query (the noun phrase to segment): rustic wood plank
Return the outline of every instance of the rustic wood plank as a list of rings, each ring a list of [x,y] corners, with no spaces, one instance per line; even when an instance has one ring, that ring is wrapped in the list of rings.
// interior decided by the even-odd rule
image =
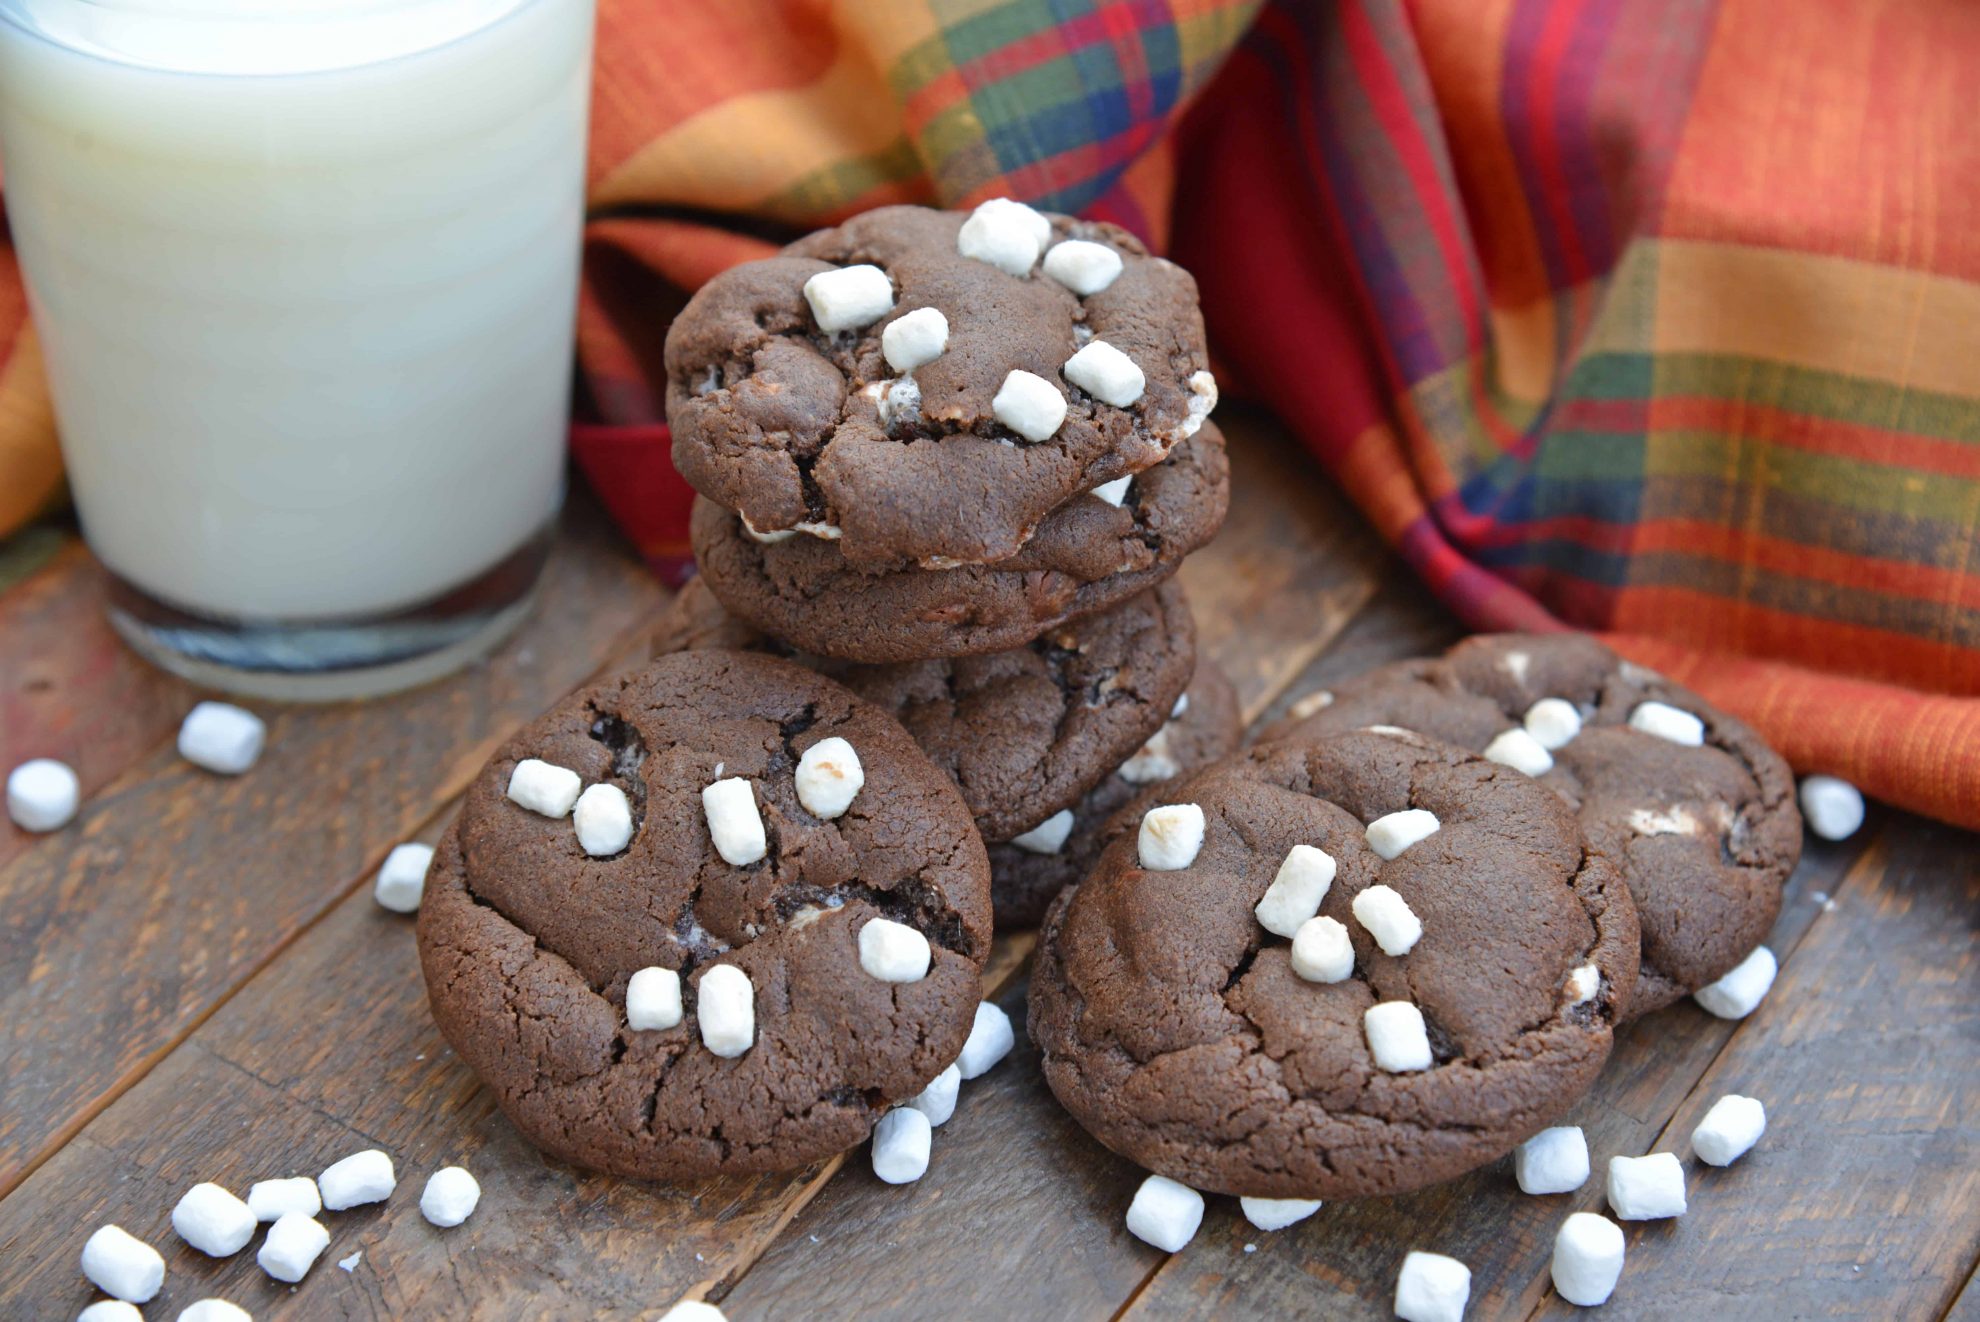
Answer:
[[[1980,1265],[1976,1267],[1969,1275],[1962,1290],[1945,1313],[1943,1322],[1980,1322]]]

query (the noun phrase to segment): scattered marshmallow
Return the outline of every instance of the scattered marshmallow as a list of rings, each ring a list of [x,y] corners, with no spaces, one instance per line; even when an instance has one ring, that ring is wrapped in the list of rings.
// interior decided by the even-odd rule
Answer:
[[[1579,711],[1572,703],[1557,697],[1548,697],[1535,702],[1526,712],[1523,724],[1527,732],[1546,750],[1556,751],[1572,742],[1579,734],[1583,723]]]
[[[1656,701],[1646,701],[1633,708],[1627,724],[1637,730],[1685,746],[1699,746],[1703,744],[1705,731],[1704,723],[1699,717],[1668,704]]]
[[[980,204],[960,228],[957,242],[958,252],[966,258],[984,262],[1018,278],[1027,276],[1052,236],[1051,221],[1031,207],[1007,198],[998,198]]]
[[[173,1229],[192,1247],[211,1257],[224,1258],[239,1252],[253,1237],[258,1227],[257,1218],[248,1205],[220,1185],[201,1182],[188,1190],[176,1204],[171,1214]]]
[[[1015,1036],[1009,1016],[999,1007],[987,1000],[978,1004],[970,1033],[956,1062],[961,1079],[968,1080],[978,1077],[999,1062],[1014,1048]]]
[[[1422,809],[1407,809],[1385,815],[1368,824],[1366,834],[1368,844],[1383,860],[1393,860],[1408,848],[1440,830],[1440,822],[1433,813]]]
[[[633,813],[629,797],[617,785],[601,783],[589,786],[576,801],[573,812],[574,827],[580,847],[589,857],[609,857],[624,851],[634,835]]]
[[[697,987],[697,1006],[700,1035],[705,1047],[716,1056],[727,1059],[741,1056],[753,1046],[755,1035],[754,988],[746,972],[732,964],[716,964],[703,974]]]
[[[1691,1137],[1691,1148],[1701,1161],[1716,1167],[1728,1166],[1751,1149],[1765,1132],[1766,1120],[1764,1105],[1758,1099],[1730,1093],[1714,1104],[1695,1128]]]
[[[1762,946],[1755,948],[1740,964],[1713,983],[1699,989],[1693,995],[1696,1002],[1710,1013],[1722,1019],[1743,1019],[1761,1003],[1773,983],[1777,973],[1777,961],[1769,948]]]
[[[905,373],[936,359],[945,351],[949,330],[947,319],[939,309],[924,307],[906,313],[889,323],[882,332],[882,352],[890,366],[897,372]]]
[[[867,326],[884,316],[895,306],[892,281],[879,267],[869,264],[860,264],[817,273],[807,279],[803,287],[804,296],[820,329],[830,334]]]
[[[1240,1202],[1243,1215],[1256,1228],[1265,1231],[1277,1231],[1304,1220],[1315,1214],[1323,1204],[1320,1200],[1240,1197]]]
[[[833,820],[844,814],[864,785],[863,767],[856,751],[846,739],[836,736],[821,740],[807,748],[801,756],[795,772],[796,797],[809,813],[823,820]]]
[[[716,1306],[699,1300],[682,1300],[669,1309],[659,1322],[727,1322],[725,1314]]]
[[[422,900],[425,879],[434,851],[431,845],[410,843],[396,846],[391,850],[377,875],[374,886],[374,897],[379,905],[391,911],[404,914],[416,912]]]
[[[931,1126],[938,1127],[952,1117],[957,1103],[962,1075],[958,1065],[952,1063],[933,1079],[920,1094],[908,1101],[906,1105],[926,1115]]]
[[[1148,870],[1167,871],[1187,868],[1194,862],[1204,842],[1205,818],[1201,808],[1196,803],[1160,806],[1147,811],[1140,825],[1137,844],[1140,867]]]
[[[1575,967],[1569,974],[1565,987],[1570,1007],[1583,1004],[1595,997],[1600,988],[1601,974],[1599,966],[1591,963]]]
[[[186,716],[179,731],[177,744],[180,755],[196,765],[219,774],[238,775],[250,769],[258,759],[265,745],[266,727],[259,717],[237,706],[213,701],[201,701]]]
[[[901,1184],[916,1181],[926,1172],[931,1151],[932,1133],[930,1117],[917,1108],[900,1107],[886,1113],[876,1125],[872,1135],[871,1156],[873,1170],[880,1179],[890,1184]]]
[[[861,927],[857,940],[860,962],[864,971],[878,980],[893,983],[918,982],[928,974],[932,958],[931,946],[926,936],[915,928],[890,919],[877,917],[871,919]]]
[[[9,816],[21,829],[32,832],[49,832],[59,829],[74,818],[80,804],[80,784],[76,773],[63,762],[42,758],[27,761],[14,768],[6,781],[6,800]]]
[[[997,420],[1027,439],[1036,442],[1045,440],[1054,435],[1063,422],[1067,411],[1067,399],[1052,383],[1037,375],[1020,369],[1013,369],[1006,377],[992,401],[992,411]]]
[[[676,1027],[684,1017],[680,978],[677,971],[659,966],[648,966],[637,971],[629,977],[625,995],[628,1028],[634,1031],[660,1030]]]
[[[1124,409],[1136,402],[1145,391],[1146,381],[1143,371],[1125,352],[1098,339],[1089,342],[1065,362],[1061,370],[1066,380],[1101,402]]]
[[[1122,506],[1133,481],[1133,474],[1109,481],[1091,489],[1089,494],[1117,508]]]
[[[475,1211],[481,1195],[481,1189],[475,1177],[462,1166],[450,1166],[432,1173],[422,1191],[419,1205],[422,1216],[435,1227],[448,1228],[459,1226]]]
[[[1583,1187],[1590,1174],[1590,1159],[1584,1133],[1579,1126],[1559,1126],[1542,1130],[1518,1146],[1514,1153],[1515,1176],[1520,1189],[1529,1195],[1547,1195],[1569,1192]]]
[[[120,1300],[100,1300],[85,1307],[77,1316],[77,1322],[143,1322],[142,1312],[133,1304]]]
[[[1351,938],[1345,926],[1331,917],[1317,916],[1302,924],[1292,939],[1290,962],[1293,972],[1306,981],[1328,984],[1341,982],[1353,973],[1355,958]]]
[[[1578,1212],[1568,1216],[1557,1233],[1551,1267],[1552,1281],[1562,1299],[1577,1306],[1590,1307],[1605,1303],[1613,1292],[1624,1266],[1625,1242],[1620,1226],[1596,1213]]]
[[[130,1303],[143,1304],[156,1296],[162,1286],[165,1269],[164,1260],[152,1247],[111,1223],[96,1230],[86,1243],[81,1256],[81,1269],[86,1278],[107,1294]]]
[[[1297,843],[1290,850],[1254,911],[1260,924],[1269,932],[1289,939],[1296,937],[1301,927],[1316,915],[1337,873],[1336,860],[1320,848]]]
[[[1351,906],[1354,917],[1371,935],[1386,954],[1397,957],[1407,954],[1423,936],[1422,923],[1401,895],[1386,885],[1377,884],[1366,888],[1355,896]]]
[[[379,1149],[369,1149],[348,1156],[334,1163],[317,1177],[317,1184],[324,1208],[334,1211],[385,1201],[396,1188],[396,1176],[391,1157]]]
[[[1061,852],[1069,836],[1074,823],[1074,815],[1069,808],[1055,814],[1030,830],[1013,838],[1010,843],[1029,852],[1044,855],[1054,855]]]
[[[762,860],[767,853],[767,837],[750,782],[741,776],[717,780],[703,789],[702,798],[706,819],[717,853],[730,865],[743,866]]]
[[[560,819],[571,813],[582,788],[582,780],[575,771],[531,757],[518,762],[512,772],[506,793],[508,798],[526,809],[554,819]]]
[[[1527,729],[1516,727],[1505,730],[1493,738],[1483,751],[1488,760],[1511,767],[1530,777],[1538,777],[1553,769],[1553,758],[1546,748]]]
[[[1150,1175],[1139,1185],[1126,1215],[1126,1228],[1136,1237],[1168,1253],[1178,1252],[1190,1242],[1201,1224],[1205,1206],[1203,1196],[1192,1188],[1161,1175]]]
[[[1465,1264],[1449,1256],[1412,1250],[1406,1256],[1397,1280],[1394,1305],[1395,1315],[1406,1322],[1461,1322],[1469,1298],[1471,1274]]]
[[[1615,1156],[1610,1159],[1606,1184],[1608,1204],[1619,1220],[1652,1220],[1682,1216],[1687,1209],[1684,1171],[1678,1157],[1671,1152],[1658,1152],[1639,1158]]]
[[[1418,1007],[1407,1001],[1390,1001],[1377,1004],[1364,1011],[1364,1030],[1368,1045],[1378,1068],[1390,1073],[1413,1072],[1429,1069],[1434,1061],[1424,1019]]]
[[[1068,240],[1054,245],[1044,254],[1043,273],[1083,298],[1103,291],[1117,279],[1124,267],[1123,259],[1117,251],[1105,244],[1083,240]]]
[[[228,1301],[215,1298],[207,1298],[195,1302],[179,1312],[176,1322],[252,1322],[252,1316],[248,1311]]]
[[[337,1265],[339,1269],[349,1273],[355,1271],[362,1258],[362,1250],[358,1250],[343,1258],[338,1260]]]
[[[315,1219],[292,1212],[279,1218],[270,1228],[257,1256],[258,1263],[267,1274],[277,1280],[292,1284],[300,1281],[328,1245],[330,1237],[328,1231]]]
[[[1834,776],[1817,774],[1803,778],[1799,788],[1800,804],[1809,829],[1822,839],[1839,842],[1854,834],[1861,826],[1865,817],[1865,801],[1860,791],[1849,783]]]
[[[250,1188],[246,1204],[260,1222],[271,1222],[290,1212],[312,1217],[322,1210],[321,1198],[315,1180],[306,1176],[255,1182]]]

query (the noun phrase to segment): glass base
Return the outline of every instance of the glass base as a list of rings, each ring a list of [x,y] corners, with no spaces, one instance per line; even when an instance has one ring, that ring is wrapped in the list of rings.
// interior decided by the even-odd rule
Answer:
[[[532,608],[553,537],[548,527],[512,555],[473,581],[428,602],[378,617],[317,622],[278,623],[207,618],[161,602],[112,573],[107,613],[114,630],[145,659],[196,684],[250,697],[293,702],[329,702],[382,696],[428,683],[485,658],[514,632]]]

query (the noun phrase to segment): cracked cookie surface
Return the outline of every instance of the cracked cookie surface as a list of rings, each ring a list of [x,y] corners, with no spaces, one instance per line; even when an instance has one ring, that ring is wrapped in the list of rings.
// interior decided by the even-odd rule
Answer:
[[[1792,771],[1756,732],[1665,677],[1627,663],[1591,637],[1566,635],[1482,635],[1461,642],[1443,657],[1396,662],[1331,689],[1332,702],[1306,717],[1275,725],[1262,739],[1303,738],[1379,724],[1399,726],[1479,751],[1544,698],[1560,698],[1575,706],[1582,722],[1579,734],[1552,753],[1553,767],[1538,778],[1574,808],[1590,844],[1616,862],[1631,890],[1642,931],[1641,974],[1624,1020],[1664,1007],[1723,976],[1766,939],[1780,910],[1783,887],[1799,858],[1802,833]],[[1631,711],[1646,700],[1664,703],[1696,715],[1706,728],[1703,746],[1684,746],[1628,726]]]
[[[1207,824],[1195,861],[1179,871],[1142,870],[1131,832],[1108,844],[1092,875],[1053,904],[1040,937],[1029,1021],[1052,1090],[1091,1134],[1138,1164],[1198,1189],[1255,1196],[1325,1198],[1396,1193],[1453,1177],[1493,1159],[1561,1116],[1593,1080],[1611,1049],[1613,1013],[1635,981],[1637,932],[1627,892],[1609,861],[1586,848],[1564,803],[1520,774],[1448,745],[1402,736],[1355,733],[1252,750],[1171,784],[1161,801],[1199,804]],[[1318,913],[1345,924],[1353,943],[1354,971],[1337,983],[1306,982],[1292,970],[1289,941],[1265,931],[1253,912],[1291,848],[1299,843],[1326,850],[1339,867]],[[1433,1064],[1414,1073],[1378,1069],[1364,1035],[1363,1012],[1389,1000],[1413,1002],[1427,1023]],[[1398,891],[1422,921],[1423,935],[1404,956],[1386,955],[1351,913],[1354,897],[1377,882]],[[1436,813],[1440,829],[1386,862],[1366,842],[1366,823],[1408,807]],[[1601,971],[1593,995],[1576,1003],[1570,972],[1591,962]]]
[[[418,921],[420,956],[436,1023],[523,1134],[551,1155],[595,1170],[670,1181],[798,1167],[860,1142],[888,1106],[913,1096],[956,1057],[971,1028],[991,939],[986,858],[957,790],[889,716],[822,676],[775,658],[727,650],[677,655],[580,693],[510,741],[478,777],[435,855]],[[627,791],[637,830],[623,853],[591,859],[579,848],[570,821],[531,813],[505,796],[512,767],[534,756]],[[697,1034],[696,986],[715,965],[740,967],[754,988],[755,1043],[734,1059],[716,1057]],[[711,841],[700,791],[724,776],[748,779],[768,838],[768,856],[740,868],[722,860]],[[866,781],[843,816],[822,822],[800,805],[793,770],[807,747],[834,736],[858,752]],[[863,971],[857,933],[880,916],[912,926],[930,941],[932,966],[917,982],[884,982]],[[632,1031],[626,1023],[625,988],[631,974],[652,965],[680,973],[685,1015],[674,1028]]]

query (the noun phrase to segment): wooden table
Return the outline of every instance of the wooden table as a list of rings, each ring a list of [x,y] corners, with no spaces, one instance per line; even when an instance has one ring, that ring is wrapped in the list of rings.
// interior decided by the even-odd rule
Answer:
[[[517,1137],[431,1025],[409,923],[371,901],[371,875],[394,843],[437,837],[474,772],[511,730],[590,677],[635,663],[666,598],[590,506],[576,502],[535,620],[493,660],[444,683],[372,705],[271,709],[269,751],[247,777],[216,779],[177,759],[171,736],[196,694],[118,647],[102,620],[102,576],[73,537],[46,532],[15,540],[0,565],[0,766],[48,753],[78,768],[88,800],[72,828],[37,839],[1,826],[0,1316],[68,1318],[92,1297],[76,1262],[89,1231],[114,1220],[163,1251],[169,1271],[154,1319],[212,1293],[268,1316],[398,1318],[655,1317],[683,1295],[718,1300],[732,1318],[962,1318],[1387,1317],[1398,1263],[1413,1246],[1457,1255],[1473,1270],[1472,1318],[1563,1314],[1546,1276],[1553,1232],[1568,1211],[1600,1205],[1599,1176],[1577,1194],[1535,1199],[1516,1192],[1507,1161],[1410,1197],[1334,1204],[1292,1231],[1261,1234],[1217,1197],[1194,1244],[1170,1258],[1127,1236],[1121,1220],[1140,1173],[1087,1138],[1053,1102],[1027,1046],[965,1091],[921,1183],[889,1188],[872,1177],[863,1149],[799,1173],[672,1190],[583,1173],[542,1158]],[[1725,1172],[1690,1165],[1691,1213],[1679,1221],[1630,1227],[1627,1271],[1608,1316],[1696,1319],[1825,1316],[1980,1319],[1980,988],[1974,934],[1980,887],[1973,837],[1876,808],[1846,845],[1810,844],[1772,939],[1782,972],[1766,1004],[1738,1025],[1683,1005],[1627,1029],[1595,1092],[1574,1109],[1600,1169],[1610,1154],[1679,1150],[1703,1110],[1727,1091],[1763,1098],[1771,1124],[1761,1148]],[[1232,419],[1235,500],[1226,531],[1184,570],[1208,651],[1232,673],[1254,719],[1373,663],[1444,646],[1458,631],[1267,422]],[[389,1205],[330,1215],[331,1249],[294,1291],[260,1273],[251,1250],[219,1263],[190,1251],[169,1230],[169,1208],[189,1185],[308,1173],[368,1145],[394,1153],[403,1183]],[[414,1206],[427,1172],[458,1161],[481,1179],[481,1209],[459,1230],[436,1232]],[[985,985],[1021,1024],[1029,935],[1001,937]]]

